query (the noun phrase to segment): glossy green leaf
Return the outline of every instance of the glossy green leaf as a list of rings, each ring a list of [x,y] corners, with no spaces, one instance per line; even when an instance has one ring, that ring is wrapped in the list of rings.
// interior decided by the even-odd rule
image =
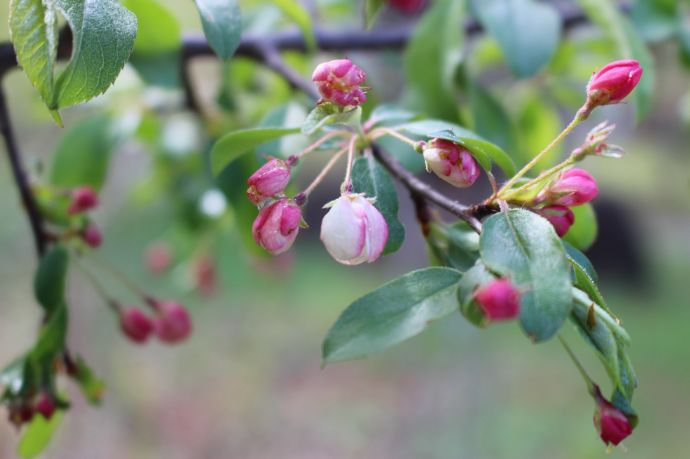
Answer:
[[[29,459],[37,457],[48,445],[55,431],[61,422],[63,414],[62,411],[56,411],[49,421],[42,416],[38,415],[34,416],[32,420],[22,435],[17,448],[17,454],[24,459]]]
[[[564,240],[564,246],[566,250],[567,255],[571,264],[575,264],[590,278],[595,282],[598,282],[598,275],[595,270],[593,265],[583,252],[576,248]]]
[[[69,255],[67,251],[63,246],[57,245],[52,248],[42,259],[36,273],[34,281],[34,290],[36,298],[47,313],[50,314],[63,303],[64,299],[65,285],[69,259]]]
[[[41,367],[50,367],[53,363],[54,358],[63,350],[66,340],[68,321],[68,313],[66,304],[62,302],[55,307],[51,313],[49,319],[42,327],[36,344],[32,350],[30,356],[30,361],[32,365],[37,365]]]
[[[598,232],[598,226],[596,214],[590,203],[571,208],[575,216],[575,221],[566,234],[563,239],[577,248],[581,250],[587,250],[595,242]]]
[[[433,221],[429,223],[428,235],[426,233],[426,239],[432,260],[432,264],[450,267],[465,272],[473,267],[479,257],[479,236],[468,224],[463,221],[458,221],[452,224],[445,224]]]
[[[289,19],[296,23],[302,32],[308,47],[312,50],[316,50],[316,41],[311,18],[308,11],[300,4],[298,0],[271,0]]]
[[[72,29],[73,37],[72,54],[68,65],[56,80],[54,98],[48,108],[55,109],[70,106],[90,99],[104,92],[113,83],[128,59],[133,48],[137,29],[137,17],[114,0],[100,0],[96,2],[88,0],[55,0],[55,4],[60,10]]]
[[[341,315],[328,333],[323,344],[323,361],[326,363],[365,357],[388,348],[418,334],[426,328],[430,322],[441,318],[455,311],[457,304],[455,293],[462,274],[454,269],[433,267],[414,271],[397,278],[351,304]]]
[[[386,255],[396,251],[401,247],[405,236],[405,229],[398,219],[398,200],[394,182],[388,173],[371,155],[367,154],[355,160],[352,171],[352,179],[353,191],[357,193],[363,193],[368,197],[375,197],[374,205],[382,214],[388,226],[388,239],[382,255]]]
[[[360,123],[362,111],[360,107],[342,112],[341,108],[331,103],[321,103],[316,106],[308,115],[300,131],[306,135],[310,135],[316,132],[323,127],[332,124],[339,124],[354,125]]]
[[[173,51],[178,51],[181,43],[181,27],[172,12],[161,3],[155,0],[123,0],[122,4],[137,16],[138,29],[134,46],[134,56],[158,54]]]
[[[598,304],[584,291],[576,287],[573,287],[572,294],[574,301],[593,308],[596,320],[604,322],[614,335],[617,341],[623,345],[628,346],[630,345],[630,337],[626,330],[621,326],[620,321]]]
[[[41,0],[9,0],[9,29],[17,57],[18,62],[33,85],[39,92],[42,98],[48,106],[52,103],[54,88],[54,69],[56,58],[58,30],[56,9],[54,3]]]
[[[97,190],[101,188],[106,178],[112,150],[115,145],[116,140],[110,129],[112,121],[108,115],[100,115],[89,118],[73,126],[64,133],[59,142],[54,156],[50,176],[51,184],[61,187],[70,188],[84,185],[88,185]]]
[[[364,0],[364,18],[365,28],[367,29],[371,28],[375,21],[377,16],[385,5],[385,0]]]
[[[563,245],[549,222],[531,211],[516,209],[492,215],[484,221],[482,234],[480,238],[480,253],[483,262],[491,271],[508,277],[524,291],[521,300],[520,320],[523,328],[529,337],[536,342],[547,340],[557,332],[571,311],[572,303],[570,268]]]
[[[509,66],[515,75],[519,77],[529,77],[535,74],[546,65],[554,54],[559,43],[561,30],[561,21],[559,15],[552,5],[531,0],[474,0],[473,5],[479,20],[489,33],[498,43]]]
[[[231,132],[220,138],[213,147],[210,154],[211,167],[214,175],[218,175],[232,162],[241,156],[253,150],[260,145],[274,140],[284,136],[300,132],[300,128],[274,127],[260,127]]]
[[[655,83],[655,75],[653,59],[642,39],[629,22],[619,11],[615,3],[610,0],[603,1],[599,0],[576,0],[594,23],[599,25],[611,38],[618,48],[619,58],[636,59],[644,70],[643,76],[631,96],[636,103],[638,121],[644,118],[650,109],[653,100]]]
[[[474,292],[483,285],[495,280],[495,276],[489,272],[484,264],[479,260],[475,265],[464,274],[458,285],[457,297],[461,314],[469,321],[475,325],[481,327],[486,326],[486,320],[483,312],[474,300]]]
[[[436,0],[418,23],[407,46],[404,57],[405,73],[407,77],[407,87],[415,106],[428,115],[452,120],[457,119],[459,111],[454,88],[454,75],[461,60],[464,34],[463,28],[459,26],[464,21],[465,0]]]
[[[240,43],[242,30],[242,18],[237,0],[196,0],[196,5],[201,18],[204,33],[212,49],[220,58],[225,60],[232,57]]]

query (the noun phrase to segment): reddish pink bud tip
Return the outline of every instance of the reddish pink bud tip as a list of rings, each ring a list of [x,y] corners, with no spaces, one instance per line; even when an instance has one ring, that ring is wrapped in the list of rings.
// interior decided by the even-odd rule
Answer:
[[[627,416],[603,397],[598,387],[595,385],[595,398],[597,402],[597,407],[594,414],[594,422],[595,426],[600,433],[600,437],[605,444],[610,444],[617,445],[626,438],[633,432],[633,428]]]
[[[587,89],[588,100],[587,104],[592,107],[620,102],[634,89],[641,79],[643,71],[638,61],[632,60],[622,60],[611,62],[593,75],[588,84]]]
[[[151,319],[138,309],[134,308],[125,308],[120,313],[120,324],[122,332],[135,343],[143,343],[147,341],[154,329],[154,325]]]
[[[518,317],[520,310],[520,291],[508,279],[497,279],[479,288],[474,294],[474,299],[481,308],[485,315],[489,322],[505,320],[510,320]]]
[[[53,397],[49,394],[45,392],[41,392],[38,396],[34,405],[34,411],[42,415],[47,421],[51,419],[56,409],[56,406]]]
[[[424,146],[423,153],[424,159],[428,170],[432,171],[440,178],[454,186],[461,188],[468,187],[475,183],[480,174],[479,166],[473,156],[467,149],[456,143],[443,139],[435,138],[429,142]]]
[[[196,286],[202,295],[207,296],[213,295],[217,288],[217,280],[216,265],[212,257],[207,255],[203,255],[196,260],[194,266],[194,275]]]
[[[247,196],[253,203],[258,204],[278,194],[283,193],[289,182],[290,178],[290,166],[283,160],[273,158],[258,169],[255,173],[251,175],[247,181],[249,187],[247,191]]]
[[[413,14],[419,12],[426,5],[426,0],[387,0],[387,3],[392,7],[404,13],[409,14]]]
[[[330,209],[323,219],[321,227],[321,238],[329,254],[338,262],[349,265],[356,265],[365,262],[372,262],[379,258],[385,247],[388,237],[388,227],[384,218],[369,199],[360,194],[346,193],[335,201]]]
[[[96,225],[91,223],[83,230],[81,236],[86,244],[93,248],[98,248],[102,244],[103,238],[102,233]]]
[[[558,236],[563,237],[574,223],[575,219],[574,213],[567,207],[560,205],[551,205],[540,209],[536,209],[535,212],[549,221],[553,226]]]
[[[541,191],[537,198],[537,202],[546,202],[554,205],[558,205],[570,207],[577,206],[590,202],[598,196],[599,192],[598,186],[594,178],[585,170],[578,168],[572,168],[562,173],[557,180],[556,180],[545,189]]]
[[[67,212],[72,215],[90,210],[98,206],[99,202],[98,196],[92,188],[88,186],[82,186],[71,190],[71,201]]]
[[[157,301],[154,303],[157,310],[157,316],[154,322],[154,330],[157,337],[162,341],[168,343],[175,343],[183,341],[190,335],[192,328],[191,319],[187,310],[179,303],[172,301]]]
[[[333,103],[342,107],[360,105],[366,101],[365,88],[360,87],[366,81],[366,73],[348,59],[339,59],[322,63],[317,66],[312,75],[312,81],[316,83],[323,100]]]
[[[287,198],[282,198],[261,209],[252,226],[252,233],[255,240],[259,245],[273,255],[277,255],[286,251],[292,246],[298,234],[301,221],[301,209],[294,201]]]
[[[145,267],[153,274],[161,274],[169,268],[172,262],[172,254],[170,249],[167,244],[160,242],[148,246],[144,256]]]

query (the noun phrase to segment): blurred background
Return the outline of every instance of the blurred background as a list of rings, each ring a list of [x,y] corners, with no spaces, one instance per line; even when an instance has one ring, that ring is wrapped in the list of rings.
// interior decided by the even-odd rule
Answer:
[[[132,121],[131,105],[174,106],[181,99],[176,91],[147,89],[130,67],[106,96],[63,113],[67,127],[111,109],[126,132],[134,132],[126,123],[137,123],[136,136],[115,149],[95,220],[105,233],[99,255],[158,297],[181,299],[194,314],[194,334],[185,344],[171,348],[154,342],[140,348],[121,337],[115,318],[78,269],[72,269],[69,294],[71,312],[69,342],[108,384],[102,407],[90,407],[69,387],[74,405],[44,456],[57,459],[184,458],[376,458],[493,459],[530,457],[538,459],[686,457],[690,414],[690,354],[687,341],[690,318],[690,229],[689,80],[672,41],[652,45],[657,78],[653,110],[637,125],[632,105],[606,107],[572,135],[571,148],[599,121],[607,119],[619,125],[611,140],[628,151],[624,159],[588,159],[586,166],[600,182],[601,195],[595,204],[600,220],[600,239],[588,252],[599,271],[602,291],[634,340],[631,355],[640,380],[635,402],[641,421],[634,434],[608,456],[591,422],[594,405],[576,371],[556,341],[533,346],[514,323],[479,331],[458,315],[436,324],[418,337],[373,358],[320,368],[320,343],[332,323],[350,302],[402,273],[429,265],[407,194],[400,190],[401,215],[408,235],[402,250],[370,266],[347,268],[334,262],[317,241],[320,206],[337,187],[336,176],[309,208],[310,224],[290,253],[273,260],[256,255],[234,228],[241,218],[207,209],[213,184],[200,166],[175,166],[197,175],[194,198],[206,196],[208,224],[198,231],[181,229],[179,197],[166,191],[171,185],[169,161],[197,161],[207,137],[192,115],[177,111],[158,118],[156,131],[168,146],[152,155],[139,121]],[[4,160],[0,169],[0,292],[0,362],[8,362],[32,345],[40,315],[30,288],[35,262],[28,226]],[[34,173],[47,166],[65,130],[56,127],[23,73],[14,70],[4,81],[21,149]],[[395,53],[350,55],[367,70],[374,97],[394,100],[403,82]],[[215,98],[223,69],[211,58],[194,62],[193,77],[203,99]],[[541,81],[513,85],[501,69],[476,73],[508,105],[516,87],[540,88]],[[172,246],[172,266],[164,275],[154,275],[145,265],[146,250],[161,240]],[[217,268],[216,291],[205,294],[195,287],[194,262],[209,256]],[[173,0],[166,3],[187,34],[201,30],[192,2]],[[269,75],[259,74],[250,82],[259,101],[273,94],[284,103],[286,90]],[[566,335],[598,381],[607,381],[598,361],[567,325]],[[7,422],[0,422],[0,457],[12,458],[19,436]],[[83,267],[97,275],[123,302],[135,302],[134,297],[87,260]],[[481,57],[497,52],[489,38],[477,38],[474,48]],[[562,106],[547,120],[558,129],[573,112]],[[248,111],[251,100],[240,101],[247,124],[260,119],[267,110]],[[306,75],[315,60],[286,56]],[[576,88],[581,92],[594,64],[581,68]],[[381,23],[416,20],[387,11]],[[576,37],[596,36],[597,30],[583,26]],[[477,191],[463,200],[481,199],[486,187]],[[7,28],[2,27],[0,41],[8,40]],[[6,23],[6,8],[1,9],[0,23]],[[334,9],[347,7],[333,0]]]

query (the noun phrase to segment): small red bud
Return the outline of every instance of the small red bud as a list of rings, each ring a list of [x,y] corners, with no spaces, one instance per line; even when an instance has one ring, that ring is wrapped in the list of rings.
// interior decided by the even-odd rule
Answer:
[[[590,109],[597,106],[617,103],[621,101],[636,87],[642,76],[643,70],[638,61],[632,60],[620,60],[609,63],[593,75],[587,86],[587,105]]]
[[[38,396],[35,402],[34,407],[35,411],[43,416],[47,420],[51,419],[56,409],[55,401],[51,395],[45,392],[41,392]]]
[[[98,196],[94,190],[89,186],[83,186],[75,188],[71,192],[71,201],[67,212],[72,215],[90,210],[98,206],[99,202]]]
[[[286,251],[292,246],[298,234],[301,221],[301,209],[294,201],[287,198],[282,198],[261,209],[252,226],[252,233],[255,240],[259,245],[273,255],[277,255]]]
[[[192,327],[191,319],[187,310],[181,304],[174,301],[155,301],[154,304],[156,308],[157,316],[154,322],[154,329],[157,337],[162,341],[168,343],[174,343],[183,341],[190,335]]]
[[[316,83],[323,100],[333,103],[342,107],[360,105],[366,101],[365,88],[360,87],[366,81],[366,73],[360,68],[348,59],[338,59],[319,64],[315,69],[312,75],[312,81]]]
[[[629,420],[626,415],[603,397],[598,386],[594,387],[595,394],[594,394],[597,405],[594,415],[594,422],[595,426],[600,433],[600,437],[605,444],[610,444],[617,445],[632,433],[633,428]]]
[[[249,187],[247,191],[247,196],[253,203],[258,204],[278,194],[283,193],[290,180],[290,167],[287,162],[279,159],[272,158],[251,175],[247,181]]]
[[[565,206],[559,205],[550,205],[552,206],[547,206],[540,209],[536,209],[535,212],[549,221],[553,226],[558,236],[562,237],[569,231],[570,227],[574,224],[575,216],[571,209]]]
[[[387,3],[392,7],[406,14],[413,14],[418,12],[422,10],[426,4],[426,0],[387,0]]]
[[[169,268],[172,262],[172,254],[168,245],[162,242],[158,242],[149,246],[146,251],[144,258],[146,268],[153,274],[161,274]]]
[[[432,171],[440,178],[454,186],[462,188],[468,187],[475,183],[480,174],[480,169],[475,159],[467,149],[460,145],[446,139],[435,138],[426,144],[423,150],[423,154],[427,169]]]
[[[479,288],[474,294],[474,299],[484,312],[486,319],[491,322],[496,321],[515,319],[519,314],[520,310],[520,292],[508,279],[497,279]]]
[[[577,206],[590,202],[598,196],[599,190],[595,179],[585,170],[578,168],[573,168],[565,171],[550,185],[545,189],[540,192],[537,198],[537,202],[547,202],[551,204],[570,207]]]
[[[142,343],[146,342],[153,331],[154,327],[153,321],[151,319],[138,309],[133,307],[131,308],[122,309],[120,313],[120,324],[122,332],[135,343]]]
[[[102,244],[103,238],[102,234],[98,227],[95,224],[91,223],[82,231],[81,236],[86,244],[93,248],[98,248]]]

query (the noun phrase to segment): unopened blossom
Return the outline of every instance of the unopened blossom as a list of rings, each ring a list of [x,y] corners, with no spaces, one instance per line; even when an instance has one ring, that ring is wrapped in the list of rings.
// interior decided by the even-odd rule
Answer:
[[[95,224],[91,223],[82,231],[81,236],[82,240],[88,245],[93,248],[98,248],[102,244],[103,238],[102,234],[99,228]]]
[[[156,316],[154,320],[154,332],[161,341],[168,343],[174,343],[183,341],[190,335],[192,328],[192,323],[188,312],[183,305],[175,301],[165,301],[157,300],[154,302],[156,310]]]
[[[327,101],[342,107],[354,106],[358,106],[366,101],[365,88],[360,86],[366,81],[366,74],[363,70],[348,59],[338,59],[325,62],[318,65],[315,69],[312,75],[312,80],[317,86],[320,94],[323,101]]]
[[[563,237],[574,223],[575,219],[575,215],[570,208],[562,205],[550,205],[540,209],[536,209],[535,212],[542,216],[551,223],[559,237]]]
[[[203,255],[195,260],[193,268],[193,273],[196,286],[202,295],[209,296],[214,294],[217,288],[217,273],[216,264],[213,258],[209,255]]]
[[[300,208],[293,200],[286,198],[281,198],[260,210],[259,214],[253,223],[252,228],[252,234],[256,242],[263,248],[273,255],[277,255],[286,251],[291,247],[297,236],[302,218]]]
[[[617,445],[631,434],[633,430],[633,426],[626,415],[603,397],[598,386],[595,386],[594,391],[595,400],[597,405],[594,415],[594,424],[598,431],[603,442],[608,445],[610,444]]]
[[[92,209],[98,206],[99,200],[97,193],[89,186],[82,186],[74,189],[70,192],[70,196],[71,200],[68,209],[68,213],[72,215],[84,212]]]
[[[609,63],[592,76],[587,86],[587,104],[590,108],[602,105],[617,103],[623,100],[636,86],[639,82],[644,71],[637,60],[620,60]]]
[[[552,183],[539,194],[537,198],[537,202],[547,202],[554,205],[569,206],[567,207],[578,206],[590,202],[598,196],[599,192],[598,186],[594,178],[585,170],[578,168],[573,168],[565,171]]]
[[[465,148],[458,144],[448,140],[436,138],[427,143],[424,147],[423,154],[427,169],[434,172],[437,176],[454,186],[461,188],[469,187],[476,181],[480,174],[480,170],[476,161],[470,152]]]
[[[147,249],[144,256],[145,267],[153,274],[161,274],[169,268],[172,262],[172,253],[170,248],[166,243],[158,242],[150,245]]]
[[[34,408],[35,412],[40,414],[47,420],[51,419],[56,409],[55,399],[48,393],[42,390],[38,395],[34,404]]]
[[[154,329],[154,324],[152,319],[136,308],[131,307],[120,310],[120,326],[123,333],[126,336],[132,341],[136,343],[143,343],[148,340]]]
[[[290,165],[285,161],[276,158],[272,158],[251,175],[247,181],[249,187],[247,190],[247,196],[253,203],[258,204],[278,194],[283,193],[290,180]]]
[[[417,12],[421,10],[426,4],[426,0],[387,0],[388,5],[394,8],[407,14],[412,14]]]
[[[520,301],[521,295],[519,289],[509,280],[504,278],[492,281],[479,288],[474,294],[474,299],[483,312],[485,317],[489,322],[514,319],[519,316],[520,310]]]
[[[385,247],[388,236],[388,227],[384,218],[372,203],[372,199],[366,198],[363,194],[343,193],[332,205],[322,221],[321,230],[321,239],[330,255],[338,262],[349,265],[356,265],[365,262],[372,262],[379,258]]]

